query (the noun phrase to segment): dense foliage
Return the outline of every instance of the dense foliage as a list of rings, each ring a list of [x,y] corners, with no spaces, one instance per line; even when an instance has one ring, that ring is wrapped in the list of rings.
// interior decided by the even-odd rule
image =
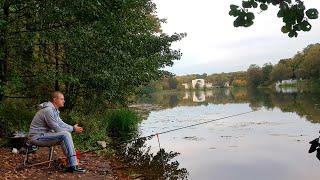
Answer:
[[[34,115],[35,111],[30,108],[25,107],[20,101],[15,100],[14,102],[10,101],[7,101],[0,104],[0,136],[11,135],[16,131],[21,131],[25,132],[28,131],[29,126],[32,119]]]
[[[67,97],[67,107],[71,107],[79,100],[87,99],[104,100],[110,104],[126,104],[128,96],[134,93],[136,87],[161,77],[163,73],[162,68],[173,64],[172,60],[179,59],[181,55],[179,51],[171,49],[171,43],[180,40],[185,34],[178,34],[168,35],[161,32],[160,23],[165,21],[155,15],[155,4],[150,0],[130,0],[126,1],[116,0],[108,1],[104,0],[94,1],[89,0],[67,1],[39,1],[35,0],[27,1],[20,1],[0,0],[0,101],[5,97],[31,97],[44,98],[49,91],[56,90],[64,91]]]
[[[230,5],[229,15],[237,18],[234,21],[234,26],[237,27],[241,26],[244,27],[249,27],[254,23],[255,15],[251,10],[257,8],[261,11],[266,11],[270,5],[277,6],[279,9],[277,15],[278,18],[282,18],[284,24],[280,30],[284,33],[288,33],[288,37],[298,37],[298,31],[311,31],[312,26],[309,22],[310,20],[318,18],[318,10],[314,8],[306,9],[303,0],[243,0],[241,6],[235,5]]]

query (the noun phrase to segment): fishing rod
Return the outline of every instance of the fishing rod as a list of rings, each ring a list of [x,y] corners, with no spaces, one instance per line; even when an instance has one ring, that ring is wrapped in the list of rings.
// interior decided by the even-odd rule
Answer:
[[[230,118],[233,117],[241,116],[242,115],[251,113],[256,111],[257,110],[252,110],[250,111],[244,112],[227,116],[222,117],[206,121],[189,125],[165,131],[164,131],[146,136],[133,139],[128,141],[124,141],[116,145],[118,145],[127,144],[132,142],[144,139],[151,138],[155,136],[157,136],[161,134],[165,134],[171,132],[177,131],[179,130],[188,128],[198,126],[204,124]],[[98,148],[85,151],[80,154],[85,154],[90,152],[94,152],[96,151],[105,149],[105,147],[101,147],[103,148]],[[36,166],[42,164],[49,163],[55,160],[49,160],[51,161],[47,161],[31,165],[28,165],[24,167],[29,167]],[[65,158],[59,158],[62,159],[67,159]]]

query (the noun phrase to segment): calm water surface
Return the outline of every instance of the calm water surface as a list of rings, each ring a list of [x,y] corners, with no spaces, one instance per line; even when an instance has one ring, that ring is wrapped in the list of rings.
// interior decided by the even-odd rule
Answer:
[[[320,175],[320,161],[316,158],[315,153],[308,154],[309,142],[318,136],[320,116],[319,99],[318,94],[310,94],[296,93],[292,94],[264,92],[252,92],[245,90],[235,90],[221,89],[205,92],[185,92],[162,94],[141,101],[163,105],[165,108],[161,110],[151,111],[149,115],[140,125],[141,137],[197,123],[208,121],[235,114],[256,110],[251,113],[214,122],[159,135],[160,145],[167,152],[171,151],[181,153],[171,161],[177,161],[180,168],[184,168],[188,171],[187,179],[250,180],[289,180],[318,179]],[[159,145],[156,137],[144,142],[151,148],[150,152],[159,152]]]

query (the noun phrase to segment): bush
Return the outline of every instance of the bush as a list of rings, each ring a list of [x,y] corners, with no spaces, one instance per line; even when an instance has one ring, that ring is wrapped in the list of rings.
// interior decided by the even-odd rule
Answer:
[[[108,132],[112,135],[116,135],[117,136],[123,134],[127,134],[131,133],[137,129],[137,126],[139,121],[139,117],[137,113],[133,110],[125,108],[121,108],[123,109],[112,110],[109,112],[107,114],[104,120],[107,122],[107,128]]]
[[[121,109],[108,110],[104,113],[98,112],[92,112],[89,114],[83,114],[83,112],[75,112],[69,113],[65,116],[64,120],[69,123],[73,124],[77,123],[84,128],[83,133],[79,134],[74,134],[74,139],[77,149],[94,149],[97,145],[96,141],[104,141],[108,142],[111,140],[108,136],[115,138],[119,141],[130,139],[135,134],[140,118],[136,112],[130,109],[123,108]]]
[[[4,103],[0,104],[0,136],[7,136],[11,135],[14,131],[22,131],[27,132],[29,128],[30,123],[35,113],[35,111],[27,108],[24,106],[20,104],[8,103]]]
[[[97,112],[93,111],[91,113],[87,114],[81,111],[76,110],[74,111],[68,112],[64,112],[60,114],[62,117],[63,121],[71,125],[77,124],[82,127],[84,128],[84,129],[83,133],[77,134],[79,133],[75,133],[71,136],[73,136],[74,143],[77,149],[84,150],[89,150],[97,148],[97,141],[108,141],[108,139],[106,129],[102,123],[101,125],[101,119],[102,115]]]

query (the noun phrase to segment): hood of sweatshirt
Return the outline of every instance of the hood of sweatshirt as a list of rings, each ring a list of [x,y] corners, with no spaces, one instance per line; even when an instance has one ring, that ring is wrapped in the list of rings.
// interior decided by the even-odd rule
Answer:
[[[55,108],[53,104],[49,101],[50,102],[44,102],[38,105],[38,107],[39,109],[43,109],[49,107]]]

